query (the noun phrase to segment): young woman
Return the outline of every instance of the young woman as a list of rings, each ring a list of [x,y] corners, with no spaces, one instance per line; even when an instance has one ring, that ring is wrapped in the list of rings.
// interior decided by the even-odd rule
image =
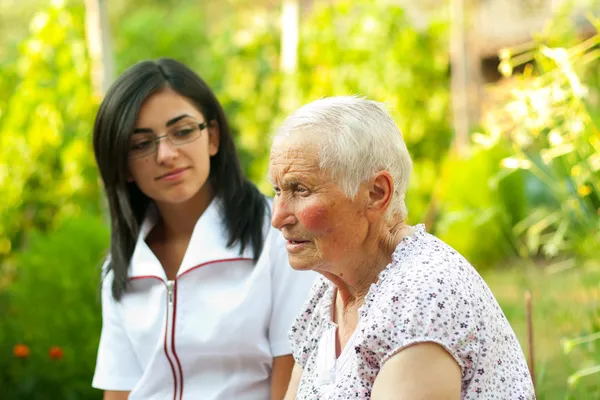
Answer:
[[[270,226],[270,203],[242,174],[231,133],[221,105],[205,82],[187,67],[171,59],[141,62],[131,67],[116,80],[101,104],[94,127],[94,152],[107,195],[111,219],[111,240],[110,255],[105,265],[102,294],[103,325],[93,386],[105,391],[104,400],[134,399],[281,399],[287,387],[293,362],[287,336],[292,320],[304,301],[315,276],[293,271],[288,264],[284,238]]]

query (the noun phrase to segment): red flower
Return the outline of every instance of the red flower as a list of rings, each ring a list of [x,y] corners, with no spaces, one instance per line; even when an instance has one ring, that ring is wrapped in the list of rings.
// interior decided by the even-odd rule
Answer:
[[[30,353],[30,351],[29,347],[23,344],[18,344],[13,347],[13,353],[15,357],[20,358],[25,358],[29,357]]]
[[[62,359],[64,355],[64,351],[59,347],[58,346],[54,346],[49,349],[49,354],[50,358],[54,360],[58,360]]]

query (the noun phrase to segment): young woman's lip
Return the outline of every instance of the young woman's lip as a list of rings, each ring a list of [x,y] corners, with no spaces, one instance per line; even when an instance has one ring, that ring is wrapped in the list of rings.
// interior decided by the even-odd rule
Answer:
[[[170,171],[167,173],[158,177],[157,179],[159,180],[165,178],[176,175],[186,170],[188,168],[179,168]]]

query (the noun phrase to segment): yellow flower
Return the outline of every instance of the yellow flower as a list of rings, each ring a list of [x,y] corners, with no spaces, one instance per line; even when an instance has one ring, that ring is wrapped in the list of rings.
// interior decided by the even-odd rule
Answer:
[[[507,48],[504,48],[499,51],[499,57],[501,61],[508,60],[510,57],[511,59],[512,52],[511,50]]]
[[[501,61],[497,70],[501,73],[503,77],[507,78],[511,76],[513,72],[513,68],[509,61]]]
[[[556,146],[557,146],[563,143],[563,139],[562,135],[557,131],[559,130],[552,130],[549,135],[549,141],[551,145]]]
[[[590,194],[591,194],[592,190],[588,185],[583,185],[578,187],[578,194],[582,197],[584,197]]]
[[[562,339],[561,342],[561,344],[564,354],[568,354],[572,351],[575,346],[575,344],[573,340],[566,339]]]

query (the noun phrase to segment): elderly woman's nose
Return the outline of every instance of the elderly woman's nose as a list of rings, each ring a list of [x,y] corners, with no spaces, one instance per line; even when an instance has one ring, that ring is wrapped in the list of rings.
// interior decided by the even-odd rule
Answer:
[[[280,200],[276,198],[273,204],[272,218],[271,222],[273,227],[280,230],[287,225],[293,225],[296,220],[294,216],[290,211],[289,207]]]

